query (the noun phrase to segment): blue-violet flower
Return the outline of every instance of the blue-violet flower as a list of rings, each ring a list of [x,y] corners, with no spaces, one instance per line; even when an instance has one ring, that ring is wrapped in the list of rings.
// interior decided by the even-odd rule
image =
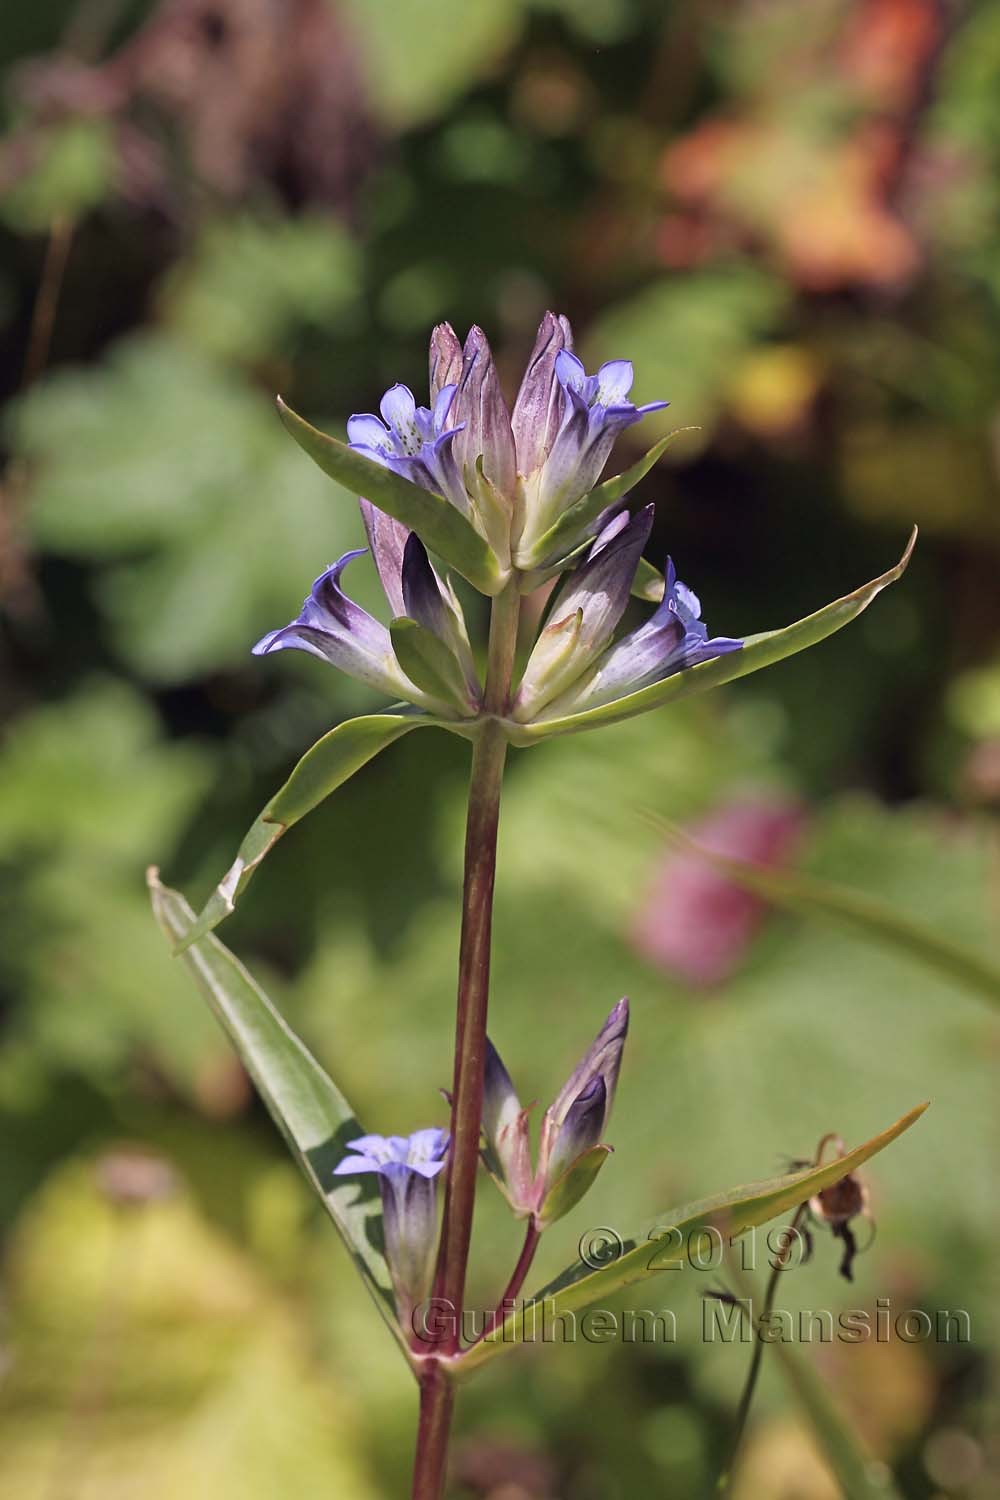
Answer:
[[[445,1166],[449,1139],[447,1131],[427,1127],[407,1137],[366,1135],[346,1143],[353,1154],[343,1159],[334,1170],[336,1176],[373,1173],[378,1175],[382,1204],[385,1253],[393,1283],[399,1319],[404,1328],[409,1325],[414,1309],[429,1296],[433,1279],[437,1233],[436,1179]]]

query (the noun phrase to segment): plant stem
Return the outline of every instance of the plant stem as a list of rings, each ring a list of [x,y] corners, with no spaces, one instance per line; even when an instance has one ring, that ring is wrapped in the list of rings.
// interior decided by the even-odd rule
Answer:
[[[768,1325],[781,1275],[786,1267],[808,1205],[804,1202],[797,1209],[787,1228],[785,1243],[775,1257],[767,1285],[761,1314],[750,1323],[755,1337],[754,1347],[737,1414],[729,1451],[728,1461],[717,1482],[717,1493],[725,1493],[729,1489],[737,1454],[742,1442],[760,1371],[764,1349],[764,1341],[756,1335],[759,1327]],[[821,1153],[814,1164],[818,1164]]]
[[[491,1332],[502,1326],[506,1313],[511,1311],[532,1264],[542,1234],[533,1216],[529,1219],[524,1242],[519,1257],[507,1286],[494,1310],[484,1318],[483,1330],[475,1341],[477,1344]]]
[[[420,1389],[420,1411],[413,1477],[412,1500],[437,1500],[443,1493],[447,1462],[449,1435],[454,1402],[454,1391],[451,1380],[441,1365],[434,1361],[429,1361],[421,1378]]]
[[[722,1494],[728,1490],[737,1454],[741,1444],[761,1367],[764,1345],[759,1336],[756,1341],[736,1418],[734,1434],[731,1443],[728,1461],[718,1480],[717,1491]],[[787,1264],[809,1206],[808,1201],[799,1205],[786,1230],[786,1239],[772,1266],[772,1272],[767,1284],[762,1312],[754,1322],[754,1333],[761,1324],[766,1326],[770,1318],[780,1277]],[[816,1168],[821,1164],[827,1147],[832,1144],[843,1156],[845,1148],[842,1138],[834,1132],[829,1132],[821,1138],[811,1165]]]
[[[516,576],[493,601],[482,727],[474,744],[468,802],[451,1119],[451,1145],[435,1292],[446,1318],[438,1353],[453,1357],[459,1350],[480,1143],[496,856],[501,789],[508,742],[497,719],[507,713],[517,638],[520,597]],[[453,1394],[445,1366],[429,1358],[421,1380],[421,1405],[412,1494],[414,1500],[438,1500],[443,1488]]]

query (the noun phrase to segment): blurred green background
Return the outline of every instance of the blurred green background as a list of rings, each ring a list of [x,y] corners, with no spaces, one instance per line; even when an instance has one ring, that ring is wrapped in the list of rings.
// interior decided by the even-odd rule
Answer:
[[[897,953],[826,926],[760,912],[671,857],[657,815],[700,828],[734,852],[778,859],[876,895],[931,929],[994,955],[999,892],[995,814],[1000,806],[1000,10],[988,1],[861,0],[37,0],[0,18],[0,334],[5,462],[0,523],[5,733],[0,751],[0,1206],[4,1252],[0,1336],[0,1489],[13,1500],[370,1498],[404,1493],[416,1407],[411,1382],[224,1041],[149,917],[142,871],[153,860],[198,903],[227,865],[242,831],[312,738],[375,700],[310,658],[249,659],[251,642],[292,615],[315,573],[362,537],[356,506],[298,452],[273,416],[274,391],[334,430],[398,379],[425,390],[426,336],[435,320],[483,324],[512,386],[546,305],[570,315],[585,358],[631,357],[638,399],[673,403],[641,429],[692,427],[641,489],[659,508],[650,557],[672,553],[716,633],[740,635],[787,623],[888,567],[915,521],[923,533],[907,578],[837,639],[747,681],[664,713],[513,756],[502,831],[492,1032],[525,1098],[549,1100],[619,993],[632,995],[634,1024],[611,1135],[617,1152],[587,1202],[546,1237],[537,1281],[568,1262],[585,1227],[620,1227],[808,1155],[827,1129],[857,1143],[927,1096],[934,1107],[869,1173],[878,1237],[846,1286],[829,1240],[780,1287],[785,1306],[967,1309],[972,1341],[835,1345],[809,1351],[909,1497],[983,1497],[997,1493],[997,1021],[985,1002]],[[282,843],[224,931],[336,1077],[371,1130],[404,1131],[446,1118],[437,1090],[449,1077],[466,747],[432,734],[393,747]],[[469,1389],[459,1410],[454,1493],[510,1500],[712,1494],[748,1352],[700,1339],[702,1276],[686,1270],[647,1284],[637,1302],[677,1313],[676,1346],[579,1345],[510,1359]],[[768,1365],[735,1490],[739,1500],[824,1500],[837,1492]],[[484,1182],[472,1283],[480,1305],[496,1299],[517,1234]],[[776,851],[758,834],[776,807],[797,832]],[[356,588],[371,608],[377,595],[364,563]]]

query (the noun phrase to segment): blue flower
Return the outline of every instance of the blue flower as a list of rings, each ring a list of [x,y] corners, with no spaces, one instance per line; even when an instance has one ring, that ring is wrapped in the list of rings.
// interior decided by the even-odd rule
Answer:
[[[345,594],[339,580],[348,563],[365,553],[366,548],[349,551],[316,579],[295,621],[265,635],[252,649],[256,656],[283,649],[305,650],[394,699],[402,698],[428,711],[445,716],[472,716],[479,710],[480,690],[460,604],[452,588],[437,576],[418,537],[362,501],[362,511],[369,534],[373,556],[394,618],[409,617],[440,639],[458,663],[465,691],[447,701],[422,689],[407,676],[396,659],[389,631]]]
[[[399,1319],[404,1328],[409,1325],[414,1309],[429,1296],[433,1279],[437,1233],[436,1179],[445,1167],[449,1138],[446,1131],[435,1128],[417,1130],[410,1137],[366,1135],[346,1143],[353,1154],[344,1158],[333,1171],[336,1176],[374,1173],[378,1176],[382,1203],[385,1252],[395,1293]]]
[[[354,414],[349,419],[347,428],[350,447],[415,483],[446,497],[464,514],[469,514],[468,497],[452,447],[462,424],[449,423],[449,414],[458,387],[454,384],[443,386],[438,392],[432,409],[417,405],[413,394],[405,385],[397,384],[385,393],[380,404],[381,419],[373,414]]]
[[[629,361],[610,361],[590,377],[572,350],[572,332],[566,319],[546,312],[511,415],[505,403],[489,343],[481,329],[472,327],[463,346],[448,323],[437,326],[432,334],[429,359],[431,407],[418,406],[409,388],[396,384],[382,398],[379,417],[371,414],[353,415],[347,424],[351,447],[453,503],[487,539],[504,568],[510,567],[512,544],[517,566],[532,567],[531,549],[564,511],[595,487],[618,433],[668,403],[658,401],[637,408],[628,398],[634,376]]]
[[[742,648],[742,639],[709,636],[707,625],[701,619],[700,599],[677,578],[673,560],[667,558],[664,598],[651,617],[605,650],[576,682],[534,716],[539,720],[558,718],[605,704],[710,659]]]
[[[668,403],[660,401],[637,407],[627,398],[634,379],[631,361],[617,360],[602,364],[596,375],[588,376],[582,363],[568,346],[556,352],[552,365],[551,399],[562,393],[561,421],[549,444],[531,453],[536,465],[528,472],[521,466],[522,484],[520,523],[515,559],[520,555],[530,567],[531,549],[564,512],[595,487],[618,435],[650,412],[666,408]]]
[[[650,505],[632,517],[625,511],[606,526],[591,548],[586,562],[566,579],[555,598],[549,623],[540,633],[525,668],[514,702],[513,719],[525,723],[537,717],[546,704],[568,691],[610,641],[628,603],[635,573],[652,525],[654,508]]]

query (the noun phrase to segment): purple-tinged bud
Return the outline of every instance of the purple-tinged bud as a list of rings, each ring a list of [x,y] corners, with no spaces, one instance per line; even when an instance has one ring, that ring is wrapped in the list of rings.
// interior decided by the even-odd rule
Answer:
[[[434,1128],[417,1131],[409,1137],[364,1136],[347,1143],[353,1153],[338,1164],[333,1175],[378,1174],[382,1202],[385,1255],[393,1285],[399,1322],[404,1329],[409,1327],[414,1309],[430,1295],[434,1272],[437,1235],[437,1176],[444,1168],[449,1139],[446,1131]]]
[[[528,1125],[528,1111],[522,1108],[509,1075],[493,1044],[488,1039],[484,1076],[484,1094],[482,1120],[485,1164],[518,1215],[523,1216],[531,1212],[535,1205],[534,1182],[530,1153]]]
[[[359,505],[374,563],[393,616],[403,615],[406,611],[404,603],[401,579],[404,549],[410,533],[406,526],[375,507],[367,499],[359,498]]]
[[[553,605],[550,624],[541,632],[528,661],[515,699],[513,718],[520,723],[530,722],[546,705],[570,689],[607,646],[627,606],[638,563],[652,526],[654,508],[650,505],[630,518],[625,513],[613,519],[597,538],[584,565],[567,577]]]
[[[519,566],[533,566],[533,548],[566,511],[595,487],[618,435],[649,413],[663,408],[668,403],[656,402],[637,407],[628,399],[634,375],[630,361],[608,360],[593,376],[588,376],[582,363],[568,348],[557,351],[553,364],[553,400],[560,399],[561,418],[553,441],[546,447],[542,464],[530,472],[522,467],[516,535],[516,548]]]
[[[404,608],[398,612],[404,614],[431,632],[447,647],[458,663],[469,693],[470,702],[478,705],[481,691],[461,606],[453,590],[442,582],[431,564],[426,550],[416,533],[410,532],[405,544],[401,569],[401,589]]]
[[[608,1090],[603,1078],[598,1076],[580,1093],[570,1107],[560,1128],[554,1137],[546,1166],[548,1187],[554,1185],[573,1162],[599,1143],[606,1121],[608,1106]]]
[[[628,1001],[623,998],[613,1009],[597,1037],[543,1118],[537,1179],[540,1202],[544,1202],[562,1178],[599,1143],[611,1111],[628,1027]]]
[[[622,999],[612,1010],[600,1032],[543,1119],[537,1172],[532,1172],[526,1109],[522,1109],[508,1072],[492,1044],[488,1042],[484,1076],[483,1135],[485,1164],[519,1217],[530,1214],[537,1229],[543,1229],[570,1210],[591,1186],[612,1148],[600,1142],[612,1106],[628,1024],[628,1000]]]
[[[450,324],[445,322],[436,326],[431,334],[429,356],[429,382],[432,407],[443,387],[458,385],[462,374],[463,353],[461,344]]]
[[[565,399],[562,387],[556,378],[555,363],[559,353],[573,348],[572,332],[567,318],[547,311],[542,319],[514,407],[512,425],[516,447],[518,472],[523,476],[530,475],[542,466],[555,440],[563,420]]]
[[[509,522],[516,478],[515,448],[510,416],[500,388],[500,383],[486,335],[475,325],[466,338],[460,379],[450,413],[450,422],[462,428],[455,440],[453,451],[469,490],[474,492],[477,462],[482,457],[482,471],[500,497],[506,502]]]

